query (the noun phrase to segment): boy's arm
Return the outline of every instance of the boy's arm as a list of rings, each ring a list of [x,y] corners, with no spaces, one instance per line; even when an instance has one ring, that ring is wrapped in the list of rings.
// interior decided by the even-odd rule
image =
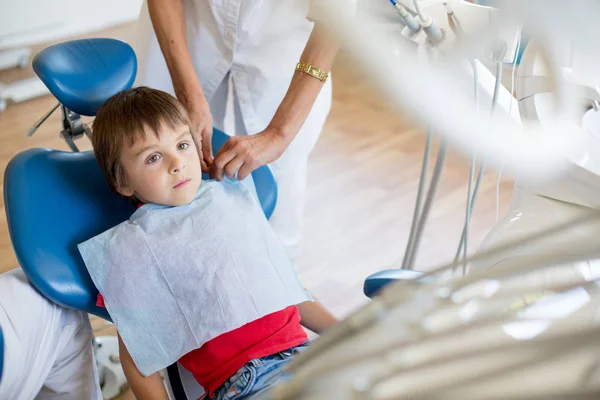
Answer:
[[[139,372],[119,335],[118,339],[119,343],[119,354],[122,367],[130,387],[137,400],[168,400],[168,396],[159,372],[157,372],[147,377],[145,377]]]
[[[324,308],[322,304],[316,300],[314,301],[307,301],[297,305],[301,318],[301,325],[310,330],[318,334],[322,334],[326,330],[337,323],[338,321],[331,313]]]

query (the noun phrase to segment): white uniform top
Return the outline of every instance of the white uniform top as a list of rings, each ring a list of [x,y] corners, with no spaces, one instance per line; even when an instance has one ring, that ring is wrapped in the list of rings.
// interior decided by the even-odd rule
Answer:
[[[322,18],[318,5],[311,4],[310,0],[241,0],[220,1],[200,0],[183,0],[190,54],[206,97],[209,101],[228,73],[231,73],[234,89],[239,99],[239,104],[246,131],[251,134],[259,132],[266,128],[287,90],[297,63],[314,25],[309,19]],[[135,46],[139,61],[138,83],[154,87],[173,93],[171,80],[150,21],[146,5],[140,16],[141,30]],[[354,7],[355,0],[336,0],[346,9]],[[328,107],[321,107],[315,106],[327,115]]]
[[[92,330],[88,316],[85,312],[65,308],[48,300],[31,285],[22,269],[18,268],[0,275],[0,326],[3,332],[5,344],[3,377],[0,381],[0,399],[21,400],[44,400],[48,399],[75,400],[102,400],[102,393],[92,345]]]

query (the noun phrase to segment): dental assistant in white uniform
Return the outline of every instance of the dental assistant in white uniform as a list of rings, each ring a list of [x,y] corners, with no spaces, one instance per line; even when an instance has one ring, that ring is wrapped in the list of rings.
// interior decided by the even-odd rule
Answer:
[[[21,400],[59,399],[64,400],[103,400],[92,344],[93,333],[87,314],[81,311],[65,308],[51,302],[41,295],[30,283],[22,269],[18,268],[7,272],[0,274],[0,322],[5,340],[3,375],[0,381],[0,399]]]
[[[297,255],[300,242],[306,191],[307,159],[319,136],[331,106],[331,79],[320,79],[296,69],[299,62],[328,74],[339,46],[324,24],[317,1],[298,0],[148,0],[140,15],[140,35],[135,46],[139,62],[137,85],[154,87],[174,94],[188,110],[196,140],[202,140],[203,168],[217,179],[237,173],[240,180],[246,177],[255,169],[267,163],[272,166],[278,185],[278,199],[271,223],[293,260]],[[218,153],[213,155],[210,138],[213,126],[224,131],[226,119],[234,121],[236,137],[229,140]],[[233,96],[233,116],[226,113],[228,96]],[[335,0],[353,10],[355,0]]]

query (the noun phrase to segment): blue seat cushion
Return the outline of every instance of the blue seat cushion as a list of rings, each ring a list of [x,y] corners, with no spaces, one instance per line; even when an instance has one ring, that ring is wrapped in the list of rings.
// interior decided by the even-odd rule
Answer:
[[[419,278],[425,274],[424,272],[414,270],[402,269],[392,269],[388,270],[384,270],[371,275],[366,278],[363,287],[363,292],[367,297],[372,298],[378,294],[384,287],[394,282],[405,280],[414,280]],[[426,281],[434,278],[429,276],[422,281]]]
[[[10,235],[18,261],[32,283],[43,295],[62,306],[80,309],[110,320],[106,309],[96,306],[97,291],[89,275],[77,248],[78,244],[124,221],[136,210],[128,201],[110,191],[92,152],[72,153],[46,149],[30,149],[19,154],[11,160],[5,172],[4,190],[6,214]],[[261,205],[267,217],[271,215],[277,199],[277,188],[272,172],[265,166],[253,172],[252,176]],[[213,135],[213,148],[218,149],[229,137],[216,129]]]
[[[32,63],[34,71],[57,99],[69,109],[81,115],[94,116],[107,99],[116,93],[129,88],[133,85],[137,70],[137,60],[133,49],[126,43],[120,40],[103,38],[95,38],[69,41],[47,47],[35,56]]]

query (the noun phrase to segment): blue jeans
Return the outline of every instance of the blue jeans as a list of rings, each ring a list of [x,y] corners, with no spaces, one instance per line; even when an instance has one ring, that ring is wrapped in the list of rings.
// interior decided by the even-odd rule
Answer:
[[[301,345],[264,357],[251,360],[216,390],[212,399],[217,400],[237,400],[250,398],[264,391],[271,386],[287,378],[287,375],[283,369],[284,366],[292,360],[294,356],[305,351],[311,341],[307,341]]]

